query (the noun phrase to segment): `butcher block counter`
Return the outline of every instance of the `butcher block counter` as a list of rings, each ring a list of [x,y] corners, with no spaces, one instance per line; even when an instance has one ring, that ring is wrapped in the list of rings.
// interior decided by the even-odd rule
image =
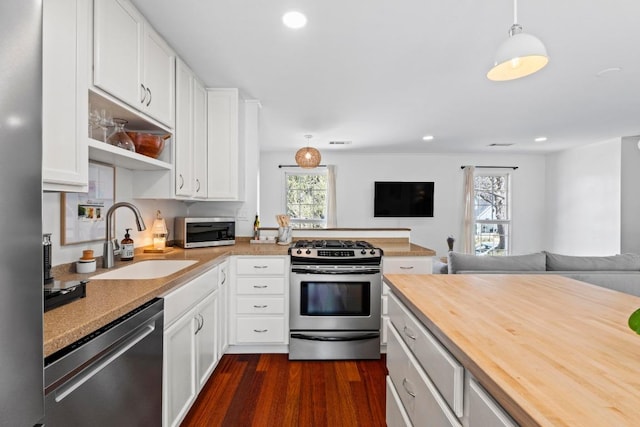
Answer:
[[[89,280],[86,297],[49,311],[44,314],[44,355],[48,356],[116,319],[150,300],[186,283],[231,255],[260,256],[280,256],[287,255],[288,247],[276,244],[251,244],[248,239],[240,238],[236,245],[206,248],[186,249],[175,248],[167,254],[143,254],[139,248],[133,262],[157,259],[182,260],[198,261],[193,265],[168,276],[154,279],[136,280],[90,280],[92,276],[109,271],[101,268],[91,274],[79,274],[68,272],[72,265],[54,267],[54,277],[59,280]],[[381,239],[374,242],[384,250],[385,256],[433,256],[436,252],[401,239]],[[130,261],[116,261],[115,268],[131,265]]]
[[[628,316],[640,306],[640,298],[556,275],[385,275],[385,281],[400,300],[477,380],[509,414],[515,421],[524,426],[637,426],[640,418],[640,336],[627,327]]]

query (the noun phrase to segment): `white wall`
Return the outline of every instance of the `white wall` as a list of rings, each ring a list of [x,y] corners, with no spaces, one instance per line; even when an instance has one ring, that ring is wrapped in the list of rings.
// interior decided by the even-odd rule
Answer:
[[[546,216],[548,220],[546,231],[547,251],[575,255],[608,255],[620,252],[621,208],[621,149],[620,138],[547,155]]]
[[[494,154],[489,156],[476,154],[461,155],[409,154],[361,154],[325,152],[323,156],[323,164],[336,164],[338,228],[383,227],[410,228],[412,242],[435,250],[439,256],[447,253],[446,238],[452,234],[457,240],[461,230],[463,174],[460,167],[467,164],[501,166],[518,166],[518,170],[512,172],[512,215],[513,219],[512,252],[518,254],[544,250],[541,229],[545,227],[543,205],[545,185],[545,166],[544,157],[540,155],[510,155]],[[434,218],[373,218],[373,200],[374,182],[383,180],[416,181],[435,181]],[[284,170],[278,168],[278,164],[293,164],[293,152],[262,152],[260,162],[260,210],[262,226],[276,226],[275,215],[284,211]],[[457,241],[453,249],[460,248]]]

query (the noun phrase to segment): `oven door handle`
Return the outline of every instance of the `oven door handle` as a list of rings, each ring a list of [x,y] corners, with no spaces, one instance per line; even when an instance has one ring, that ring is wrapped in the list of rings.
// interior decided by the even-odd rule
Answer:
[[[344,270],[322,269],[310,269],[292,268],[292,273],[299,274],[337,275],[368,275],[381,273],[379,269],[353,270]]]
[[[361,334],[350,336],[333,337],[331,336],[320,336],[310,335],[298,333],[292,333],[290,338],[302,339],[302,340],[339,342],[342,341],[355,341],[372,339],[377,338],[380,336],[379,332],[373,332],[371,333]]]

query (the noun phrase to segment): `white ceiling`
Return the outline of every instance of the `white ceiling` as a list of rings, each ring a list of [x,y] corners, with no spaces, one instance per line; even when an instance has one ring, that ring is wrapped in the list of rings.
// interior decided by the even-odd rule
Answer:
[[[244,97],[261,100],[261,151],[294,150],[305,145],[304,134],[313,134],[312,144],[320,149],[380,152],[486,152],[541,153],[640,133],[640,3],[636,0],[520,0],[518,6],[519,24],[545,43],[550,57],[549,65],[538,73],[512,82],[491,82],[485,77],[497,49],[513,22],[513,1],[506,0],[133,0],[145,16],[209,87],[239,87]],[[280,24],[283,12],[294,9],[306,13],[309,25],[299,30],[291,30]],[[598,71],[619,66],[623,71],[597,76]],[[329,147],[329,141],[352,141],[351,146]],[[493,143],[514,143],[512,147],[487,147]],[[435,134],[434,142],[421,141],[424,134]],[[548,142],[537,143],[532,140],[541,135],[549,137]]]

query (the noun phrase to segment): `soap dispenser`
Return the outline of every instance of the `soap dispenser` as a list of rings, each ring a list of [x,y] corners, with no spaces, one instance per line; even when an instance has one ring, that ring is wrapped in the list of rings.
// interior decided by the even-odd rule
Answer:
[[[129,231],[132,229],[128,228],[127,227],[124,238],[121,242],[121,254],[120,261],[126,261],[133,260],[134,256],[134,241],[130,237]]]

